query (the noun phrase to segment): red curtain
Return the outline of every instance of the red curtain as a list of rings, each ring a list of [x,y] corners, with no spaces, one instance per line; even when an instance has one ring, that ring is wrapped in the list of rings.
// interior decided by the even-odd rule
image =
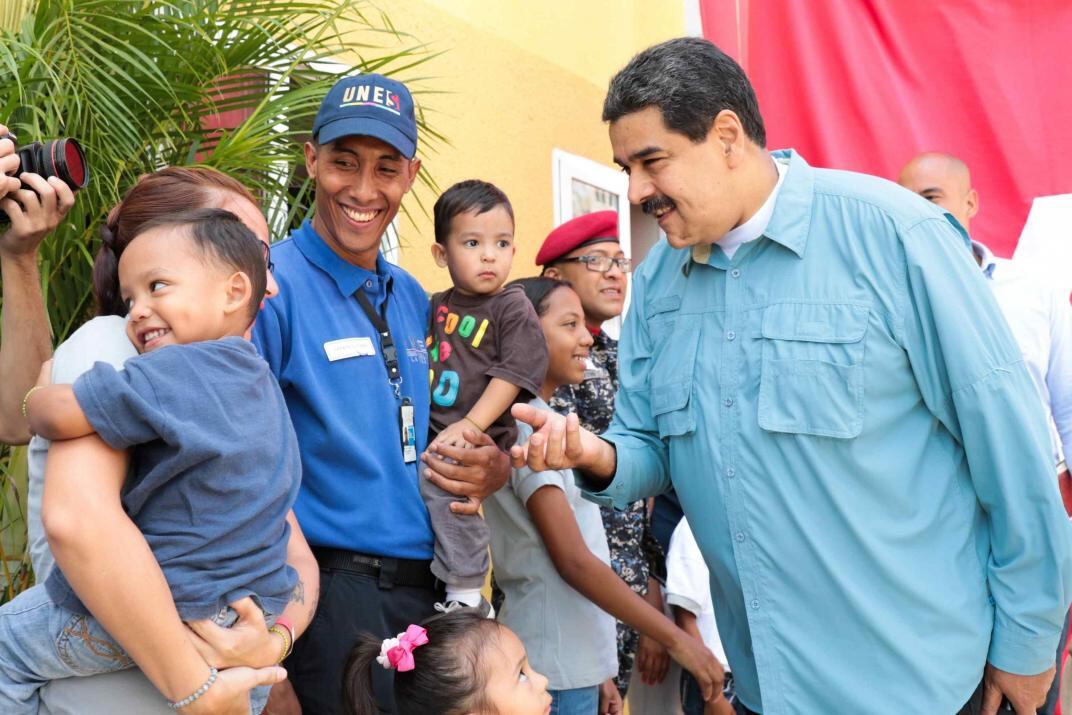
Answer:
[[[741,62],[754,84],[767,127],[769,148],[797,148],[812,165],[855,170],[894,179],[902,164],[921,151],[944,151],[960,157],[969,165],[980,196],[980,211],[972,224],[972,233],[1003,257],[1012,255],[1034,196],[1072,193],[1072,0],[699,0],[705,36]]]

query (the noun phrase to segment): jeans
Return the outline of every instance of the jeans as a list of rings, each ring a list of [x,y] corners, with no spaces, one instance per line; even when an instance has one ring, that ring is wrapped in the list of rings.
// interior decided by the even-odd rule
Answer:
[[[565,690],[551,690],[552,701],[550,715],[596,715],[599,705],[599,685],[590,687]]]
[[[39,690],[48,681],[75,676],[87,676],[133,668],[134,662],[93,617],[74,613],[58,606],[51,601],[44,586],[39,585],[25,591],[0,609],[0,711],[6,715],[37,715],[39,707]],[[258,715],[267,701],[269,686],[261,686],[251,691],[251,714]],[[227,628],[235,622],[237,615],[231,608],[225,608],[212,620]]]

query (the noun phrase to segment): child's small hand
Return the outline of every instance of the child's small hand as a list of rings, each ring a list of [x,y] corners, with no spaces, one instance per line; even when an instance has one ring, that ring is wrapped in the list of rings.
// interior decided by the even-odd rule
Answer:
[[[704,715],[735,715],[734,708],[727,699],[720,694],[719,698],[713,702],[709,702],[705,703],[704,711]]]
[[[605,681],[600,685],[598,715],[622,715],[623,707],[622,699],[614,680],[611,678]]]
[[[473,429],[473,425],[468,421],[463,419],[448,426],[438,434],[434,442],[437,444],[446,444],[468,449],[473,446],[464,438],[464,431]]]
[[[37,379],[36,386],[45,387],[52,385],[52,377],[51,379],[53,360],[49,359],[43,363]]]
[[[722,697],[722,691],[724,679],[724,668],[711,652],[701,642],[681,631],[676,641],[669,650],[671,657],[692,674],[698,681],[706,703],[713,703]]]

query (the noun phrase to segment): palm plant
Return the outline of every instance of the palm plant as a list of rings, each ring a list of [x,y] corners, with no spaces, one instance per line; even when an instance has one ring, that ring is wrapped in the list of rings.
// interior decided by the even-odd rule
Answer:
[[[64,224],[41,245],[41,273],[48,314],[58,343],[91,314],[90,279],[99,226],[108,210],[141,175],[166,165],[206,164],[241,179],[261,197],[272,225],[281,230],[307,214],[312,198],[300,158],[300,141],[306,136],[320,101],[338,72],[376,71],[406,80],[420,100],[423,79],[414,73],[433,54],[394,28],[387,16],[359,0],[3,0],[0,4],[0,119],[23,140],[75,136],[84,147],[92,177]],[[0,447],[0,604],[29,582],[22,508],[25,493],[24,456],[21,451]],[[443,139],[418,116],[425,150]]]

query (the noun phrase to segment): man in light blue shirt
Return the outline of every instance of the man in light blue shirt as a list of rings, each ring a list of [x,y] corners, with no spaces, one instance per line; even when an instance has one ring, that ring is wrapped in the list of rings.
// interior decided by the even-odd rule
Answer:
[[[1066,292],[1039,280],[1038,276],[1011,261],[997,259],[986,245],[972,239],[970,249],[995,298],[1020,349],[1026,367],[1034,383],[1049,423],[1054,462],[1060,471],[1058,481],[1069,478],[1068,472],[1059,465],[1072,448],[1072,312]],[[946,210],[970,233],[972,220],[979,210],[979,195],[973,187],[968,166],[957,157],[937,152],[926,152],[915,157],[903,167],[898,177],[899,184]],[[1068,619],[1058,644],[1055,664],[1056,676],[1039,715],[1051,715],[1056,711],[1068,626]]]
[[[536,469],[578,467],[597,500],[621,505],[675,487],[711,572],[717,618],[743,713],[994,713],[1004,696],[1024,715],[1043,701],[1053,674],[1052,656],[1072,592],[1072,536],[1053,482],[1046,425],[1020,354],[953,221],[890,182],[862,175],[812,168],[794,151],[767,153],[763,124],[751,85],[738,65],[705,40],[682,38],[645,50],[612,80],[604,108],[616,161],[630,176],[630,200],[657,218],[668,239],[651,250],[635,277],[633,308],[623,328],[615,422],[602,440],[578,428],[576,421],[517,406],[514,413],[537,429],[527,449],[515,448],[514,459]]]

